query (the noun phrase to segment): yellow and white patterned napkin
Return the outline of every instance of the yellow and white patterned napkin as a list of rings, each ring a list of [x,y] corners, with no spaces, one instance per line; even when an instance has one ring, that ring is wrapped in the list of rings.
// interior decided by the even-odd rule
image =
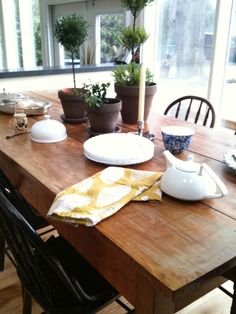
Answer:
[[[114,214],[121,208],[131,200],[138,201],[156,200],[161,201],[161,193],[159,185],[159,180],[162,176],[162,172],[156,172],[136,170],[119,167],[107,167],[106,169],[58,193],[47,215],[64,220],[69,222],[83,224],[87,226],[93,226],[102,220]]]

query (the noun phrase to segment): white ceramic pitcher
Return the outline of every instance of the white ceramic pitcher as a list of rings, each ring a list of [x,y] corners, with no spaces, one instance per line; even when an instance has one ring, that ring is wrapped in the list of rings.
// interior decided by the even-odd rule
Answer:
[[[161,190],[167,194],[171,196],[179,199],[193,201],[210,198],[210,199],[217,198],[227,195],[228,191],[225,185],[210,167],[204,163],[200,164],[193,161],[193,156],[189,155],[188,160],[184,161],[180,160],[175,157],[167,150],[163,152],[166,159],[167,168],[162,177],[161,182]]]

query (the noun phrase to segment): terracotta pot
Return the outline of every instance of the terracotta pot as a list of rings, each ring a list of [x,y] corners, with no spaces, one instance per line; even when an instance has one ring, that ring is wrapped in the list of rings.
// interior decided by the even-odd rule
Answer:
[[[123,86],[115,84],[115,92],[117,93],[117,97],[122,100],[122,108],[121,113],[122,119],[124,123],[132,124],[136,124],[138,119],[138,113],[139,91],[139,86]],[[154,94],[156,93],[157,88],[157,84],[153,83],[153,85],[147,86],[146,85],[145,96],[145,104],[144,117],[144,121],[147,121],[151,107]]]
[[[64,113],[61,117],[64,122],[71,123],[81,123],[87,121],[86,104],[84,100],[81,95],[77,95],[73,94],[73,89],[71,88],[64,88],[66,89],[59,90],[58,93],[58,98],[60,99],[63,109]]]
[[[116,129],[120,111],[122,107],[122,102],[118,99],[108,99],[109,103],[104,104],[102,107],[92,108],[87,105],[87,113],[90,124],[90,129],[92,133],[110,133],[115,131]]]

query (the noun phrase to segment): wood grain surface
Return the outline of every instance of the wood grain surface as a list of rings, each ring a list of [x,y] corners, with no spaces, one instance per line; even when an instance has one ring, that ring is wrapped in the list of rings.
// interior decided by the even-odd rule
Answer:
[[[162,203],[146,202],[131,202],[114,215],[94,227],[74,226],[66,223],[50,220],[62,235],[94,265],[136,308],[138,313],[153,313],[164,314],[173,313],[215,287],[224,281],[223,274],[236,266],[236,178],[235,173],[229,171],[223,161],[223,154],[231,149],[235,149],[236,136],[191,124],[195,132],[189,151],[179,154],[177,158],[186,159],[190,152],[197,162],[206,162],[225,183],[230,194],[223,198],[198,202],[185,202],[163,195]],[[11,115],[0,114],[0,166],[19,190],[40,213],[45,216],[56,194],[65,188],[90,176],[107,166],[87,160],[83,154],[83,143],[89,136],[86,124],[65,124],[69,136],[66,140],[52,144],[43,144],[31,142],[29,134],[7,139],[5,137],[13,132],[13,119]],[[167,125],[186,125],[187,123],[164,116],[152,114],[145,128],[155,134],[155,155],[152,160],[142,164],[130,166],[131,168],[156,171],[164,171],[166,166],[162,153],[164,149],[161,136],[161,127]],[[29,91],[28,95],[52,101],[52,105],[49,112],[52,118],[60,120],[62,110],[55,91],[39,91],[35,93]],[[136,126],[122,125],[120,120],[121,131],[125,132],[135,130]],[[30,126],[43,116],[28,117]]]

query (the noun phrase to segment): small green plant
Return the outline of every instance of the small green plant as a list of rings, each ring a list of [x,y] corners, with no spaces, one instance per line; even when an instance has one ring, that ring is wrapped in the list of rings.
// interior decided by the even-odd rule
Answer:
[[[102,83],[88,84],[84,84],[83,89],[87,91],[85,93],[84,95],[85,101],[91,108],[95,108],[100,107],[107,103],[109,103],[107,97],[107,90],[110,85],[109,81],[108,83]]]
[[[75,67],[74,61],[76,53],[78,52],[80,47],[88,36],[88,24],[81,15],[73,14],[69,16],[59,17],[56,21],[54,25],[54,34],[57,40],[65,49],[65,50],[69,52],[72,62],[72,70],[73,76],[74,92],[76,93]]]
[[[131,64],[125,65],[121,65],[116,68],[113,72],[114,79],[117,84],[117,85],[126,86],[139,86],[141,65],[133,62],[129,63]],[[146,85],[152,85],[153,81],[153,76],[149,69],[147,69],[146,74]]]

